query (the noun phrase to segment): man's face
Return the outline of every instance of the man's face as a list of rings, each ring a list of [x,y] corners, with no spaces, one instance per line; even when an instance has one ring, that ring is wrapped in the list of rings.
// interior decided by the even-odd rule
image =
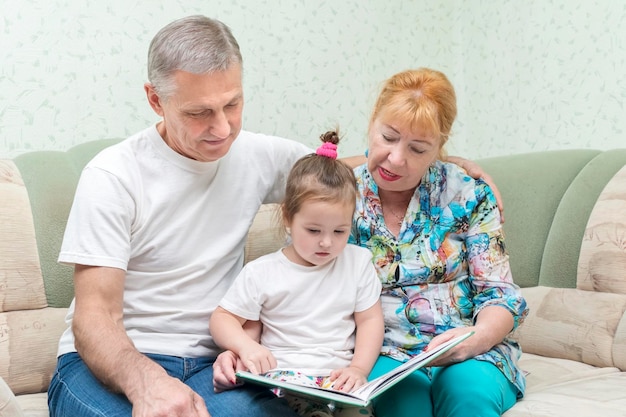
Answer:
[[[151,107],[164,119],[157,127],[158,131],[168,145],[179,154],[192,159],[204,162],[216,161],[226,155],[241,129],[242,123],[243,97],[241,66],[234,63],[228,70],[207,74],[194,74],[183,71],[176,71],[173,76],[176,87],[172,95],[164,100],[159,97],[149,83],[145,87]]]

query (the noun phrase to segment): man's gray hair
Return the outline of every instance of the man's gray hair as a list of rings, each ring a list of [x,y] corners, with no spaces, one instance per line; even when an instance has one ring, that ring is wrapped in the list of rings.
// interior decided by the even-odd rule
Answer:
[[[174,71],[180,70],[196,74],[205,74],[227,70],[232,64],[242,64],[242,58],[239,46],[229,27],[217,20],[200,15],[195,15],[176,20],[162,28],[151,41],[148,54],[148,79],[161,99],[166,100],[173,94],[176,87],[173,78]]]

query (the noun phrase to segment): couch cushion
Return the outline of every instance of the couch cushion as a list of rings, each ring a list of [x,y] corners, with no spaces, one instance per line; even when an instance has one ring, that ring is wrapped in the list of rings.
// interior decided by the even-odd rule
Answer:
[[[595,366],[605,366],[612,367],[617,365],[614,360],[614,349],[615,337],[626,310],[626,294],[600,293],[575,289],[561,288],[535,287],[522,290],[531,311],[523,324],[512,335],[521,345],[524,352],[555,358],[569,359]]]
[[[46,391],[56,364],[56,355],[59,337],[66,327],[64,320],[67,309],[45,308],[39,309],[0,313],[0,328],[2,332],[2,337],[0,345],[0,375],[7,383],[16,395],[26,393],[36,393]]]
[[[582,241],[578,267],[578,282],[577,287],[584,290],[626,294],[626,165],[616,173],[603,189],[590,215]]]
[[[263,255],[277,251],[281,247],[284,240],[280,236],[280,229],[277,225],[276,212],[279,206],[278,204],[265,204],[260,207],[249,230],[244,250],[244,264]]]
[[[613,367],[598,368],[578,362],[564,359],[549,358],[524,353],[520,361],[520,366],[529,373],[527,377],[527,389],[525,397],[521,400],[511,409],[502,415],[504,417],[559,417],[582,416],[623,417],[626,409],[626,374]]]
[[[36,394],[21,395],[17,397],[17,401],[23,411],[25,417],[49,417],[49,411],[47,401],[47,393],[40,393]]]
[[[4,380],[0,377],[0,417],[25,417],[21,410],[21,408],[16,398],[11,390]]]

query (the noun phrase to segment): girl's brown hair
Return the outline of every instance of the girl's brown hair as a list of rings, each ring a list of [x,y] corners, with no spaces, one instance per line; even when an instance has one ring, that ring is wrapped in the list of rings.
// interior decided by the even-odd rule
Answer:
[[[353,171],[347,164],[337,159],[312,153],[301,158],[293,166],[287,179],[285,198],[281,206],[280,214],[283,224],[291,223],[295,214],[299,212],[304,202],[311,201],[344,202],[355,207],[357,194],[356,181]],[[337,145],[340,139],[338,132],[334,130],[323,134],[319,137],[324,143],[328,142]]]

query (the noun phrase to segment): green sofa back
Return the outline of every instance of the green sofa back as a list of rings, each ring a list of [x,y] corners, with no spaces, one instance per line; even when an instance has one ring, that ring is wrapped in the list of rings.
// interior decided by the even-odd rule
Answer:
[[[504,227],[514,281],[523,287],[541,285],[550,287],[575,288],[579,254],[583,236],[589,216],[602,189],[618,170],[626,164],[626,149],[616,149],[609,151],[585,150],[564,150],[540,152],[483,159],[477,161],[493,178],[503,197],[505,209],[505,222]]]
[[[608,151],[588,150],[564,150],[529,153],[476,160],[493,178],[502,194],[505,207],[505,233],[514,280],[522,287],[541,285],[553,287],[575,287],[578,258],[583,234],[591,211],[598,196],[607,182],[626,162],[626,148]],[[85,164],[99,151],[119,141],[119,139],[104,139],[81,144],[65,152],[44,151],[27,153],[16,157],[14,161],[21,173],[29,194],[48,304],[53,307],[67,307],[73,298],[72,268],[56,263],[67,219],[80,173]]]

